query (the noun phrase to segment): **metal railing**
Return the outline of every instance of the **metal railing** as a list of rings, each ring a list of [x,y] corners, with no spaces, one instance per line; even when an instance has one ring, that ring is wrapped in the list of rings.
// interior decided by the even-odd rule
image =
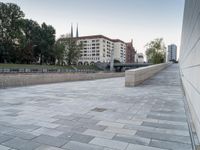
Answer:
[[[85,73],[94,73],[97,71],[90,69],[63,69],[57,68],[59,69],[55,68],[0,68],[0,74],[4,74],[8,73],[6,74],[13,73],[82,73],[80,72]]]

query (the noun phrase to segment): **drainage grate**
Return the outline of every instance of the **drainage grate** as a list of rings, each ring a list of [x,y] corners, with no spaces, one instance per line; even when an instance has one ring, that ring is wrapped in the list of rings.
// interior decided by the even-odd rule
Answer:
[[[99,112],[103,112],[107,110],[108,109],[103,108],[99,108],[97,107],[91,110],[92,111]]]

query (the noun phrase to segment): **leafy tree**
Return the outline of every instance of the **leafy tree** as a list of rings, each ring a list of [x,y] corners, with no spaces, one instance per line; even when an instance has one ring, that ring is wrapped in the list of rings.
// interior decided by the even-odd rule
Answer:
[[[35,51],[38,49],[36,49],[40,42],[40,28],[39,24],[35,21],[27,19],[23,19],[21,24],[22,24],[21,30],[23,33],[23,34],[20,39],[20,46],[19,57],[20,63],[32,63],[37,61],[39,57],[38,51]]]
[[[78,43],[76,39],[75,38],[67,37],[62,37],[58,40],[61,45],[61,42],[63,46],[64,44],[64,51],[63,55],[64,54],[63,56],[65,61],[68,65],[76,64],[80,56],[80,51],[82,48],[82,43]]]
[[[63,39],[59,39],[55,42],[54,47],[54,54],[57,61],[58,66],[59,65],[63,65],[64,63],[64,57],[65,47],[65,43],[61,40]]]
[[[152,41],[146,45],[147,49],[146,48],[146,53],[148,61],[149,62],[155,64],[163,63],[165,59],[165,54],[166,48],[162,38],[157,38],[159,39],[154,39],[156,40]]]
[[[66,38],[65,41],[66,46],[65,44],[65,50],[64,54],[67,64],[70,65],[77,63],[78,60],[80,56],[80,51],[82,48],[82,43],[77,43],[76,39],[72,38]]]
[[[55,63],[55,59],[53,47],[55,42],[55,29],[50,25],[46,25],[44,22],[41,27],[40,33],[39,37],[40,35],[40,42],[38,46],[39,46],[40,54],[40,64],[47,63],[45,64],[50,63]]]
[[[0,62],[10,61],[12,62],[16,61],[17,50],[19,43],[19,36],[21,35],[20,28],[21,24],[20,20],[24,17],[24,13],[21,11],[20,7],[15,4],[9,3],[4,3],[0,2],[0,45],[1,43],[0,50]]]

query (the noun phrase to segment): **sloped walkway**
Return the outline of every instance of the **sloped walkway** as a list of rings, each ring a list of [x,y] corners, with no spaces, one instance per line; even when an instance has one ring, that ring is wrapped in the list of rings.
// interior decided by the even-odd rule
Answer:
[[[141,86],[130,88],[125,88],[124,83],[124,78],[117,78],[92,81],[73,82],[25,87],[0,90],[0,150],[7,150],[11,148],[19,150],[111,150],[191,150],[191,144],[184,107],[183,96],[181,89],[178,69],[178,65],[172,65],[151,79],[146,81]]]

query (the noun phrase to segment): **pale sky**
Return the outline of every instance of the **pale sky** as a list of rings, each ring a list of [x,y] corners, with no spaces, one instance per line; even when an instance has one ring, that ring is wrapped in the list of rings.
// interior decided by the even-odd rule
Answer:
[[[77,22],[79,25],[79,35],[81,36],[101,34],[107,36],[111,38],[118,38],[126,42],[133,40],[134,46],[138,52],[145,52],[145,45],[153,39],[163,37],[166,45],[173,43],[180,47],[181,33],[184,4],[184,0],[0,0],[2,2],[10,2],[18,4],[26,15],[25,17],[31,19],[35,20],[39,23],[45,22],[53,26],[56,30],[56,35],[58,38],[61,34],[65,34],[70,32],[70,27],[71,23],[74,23],[74,32]]]

